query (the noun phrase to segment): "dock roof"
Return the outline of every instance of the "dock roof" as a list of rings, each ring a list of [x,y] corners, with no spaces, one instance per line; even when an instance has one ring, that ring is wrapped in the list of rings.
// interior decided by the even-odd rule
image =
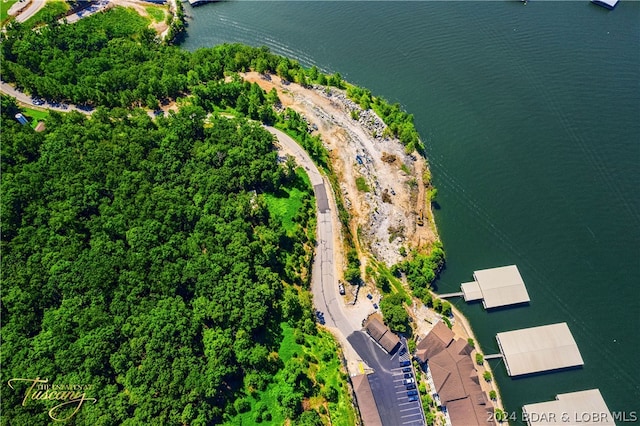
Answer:
[[[503,355],[508,374],[514,376],[565,368],[584,365],[584,363],[575,341],[566,323],[559,323],[548,325],[499,333],[496,337],[498,344]]]
[[[480,270],[474,272],[474,278],[480,288],[483,298],[483,304],[486,309],[509,305],[529,302],[530,299],[523,280],[516,265],[511,265],[502,267]]]
[[[461,289],[463,293],[464,300],[467,302],[472,301],[479,300],[483,298],[482,292],[477,282],[473,281],[461,284]]]
[[[523,406],[523,417],[529,426],[551,426],[573,424],[579,424],[583,426],[593,425],[606,426],[614,426],[615,422],[598,388],[588,390],[557,395],[556,400],[541,403],[529,404]]]

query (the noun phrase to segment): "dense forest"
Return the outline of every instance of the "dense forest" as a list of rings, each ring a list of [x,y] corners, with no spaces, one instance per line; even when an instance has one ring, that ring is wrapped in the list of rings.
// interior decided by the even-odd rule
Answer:
[[[12,22],[0,37],[2,78],[29,94],[52,101],[76,104],[93,112],[90,118],[79,113],[49,113],[43,133],[14,121],[19,108],[13,100],[2,95],[1,196],[2,268],[2,424],[49,424],[52,418],[70,418],[69,425],[282,423],[287,419],[298,425],[320,425],[330,416],[334,424],[354,424],[333,340],[316,329],[308,293],[303,291],[308,281],[314,233],[313,200],[306,178],[288,162],[280,163],[270,135],[258,122],[277,125],[296,137],[320,166],[327,167],[327,156],[319,138],[308,135],[306,122],[295,111],[280,109],[278,97],[240,79],[236,73],[253,70],[302,84],[325,84],[349,90],[349,95],[363,106],[374,108],[410,151],[421,146],[409,114],[344,82],[339,74],[325,75],[316,68],[304,69],[296,61],[270,54],[269,49],[227,44],[191,52],[159,43],[144,19],[127,9],[115,8],[66,26],[53,20],[36,28]],[[86,386],[84,407],[69,405],[49,411],[58,402],[37,397],[51,384]],[[151,119],[147,112],[176,100],[180,111]],[[30,382],[6,383],[15,378],[52,380],[29,393]],[[289,210],[284,221],[275,208],[283,200]]]

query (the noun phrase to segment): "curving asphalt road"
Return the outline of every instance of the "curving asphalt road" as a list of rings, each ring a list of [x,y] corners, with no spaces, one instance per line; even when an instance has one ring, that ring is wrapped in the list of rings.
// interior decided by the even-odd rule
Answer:
[[[36,108],[43,108],[63,112],[67,112],[74,110],[84,114],[89,115],[93,112],[93,108],[81,108],[71,104],[58,104],[60,103],[53,104],[45,101],[42,105],[36,105],[30,96],[18,90],[8,83],[0,81],[0,91],[13,97],[19,102]]]
[[[298,164],[306,170],[314,190],[317,202],[317,242],[316,255],[312,272],[312,283],[311,287],[315,308],[325,315],[326,326],[337,328],[345,337],[356,331],[344,312],[344,303],[338,291],[336,278],[333,245],[334,238],[333,229],[333,219],[331,211],[336,209],[335,203],[327,196],[329,184],[323,177],[307,153],[293,139],[283,132],[267,125],[267,130],[276,136],[282,151],[293,156]]]
[[[25,9],[15,18],[17,22],[24,22],[31,17],[37,13],[40,9],[44,7],[46,0],[32,0],[30,5]]]

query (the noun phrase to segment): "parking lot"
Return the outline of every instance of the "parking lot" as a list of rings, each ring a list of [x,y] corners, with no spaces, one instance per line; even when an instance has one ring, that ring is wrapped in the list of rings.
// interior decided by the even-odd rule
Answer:
[[[405,386],[405,380],[415,381],[415,376],[407,352],[400,355],[401,349],[390,355],[380,347],[364,332],[355,332],[347,338],[354,348],[371,369],[375,372],[368,375],[369,381],[383,425],[388,426],[421,426],[425,424],[419,398],[416,391],[416,398],[412,401],[407,393],[418,389],[407,389],[407,386],[412,387],[411,383]],[[401,366],[401,361],[410,365]],[[405,374],[409,374],[412,376],[405,379]],[[412,371],[403,371],[403,368],[408,368]]]

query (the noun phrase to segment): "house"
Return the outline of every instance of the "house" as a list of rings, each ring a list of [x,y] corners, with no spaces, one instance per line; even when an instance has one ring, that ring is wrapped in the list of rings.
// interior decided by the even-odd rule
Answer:
[[[439,321],[434,327],[416,346],[416,356],[422,363],[426,363],[428,359],[445,349],[454,339],[454,334],[452,330],[448,328],[444,322]]]
[[[465,426],[495,424],[487,419],[492,419],[493,405],[486,396],[480,385],[480,379],[472,357],[475,353],[474,349],[464,339],[454,339],[454,333],[442,322],[438,322],[434,328],[416,345],[416,356],[422,363],[426,363],[441,404],[446,407],[453,426]]]

